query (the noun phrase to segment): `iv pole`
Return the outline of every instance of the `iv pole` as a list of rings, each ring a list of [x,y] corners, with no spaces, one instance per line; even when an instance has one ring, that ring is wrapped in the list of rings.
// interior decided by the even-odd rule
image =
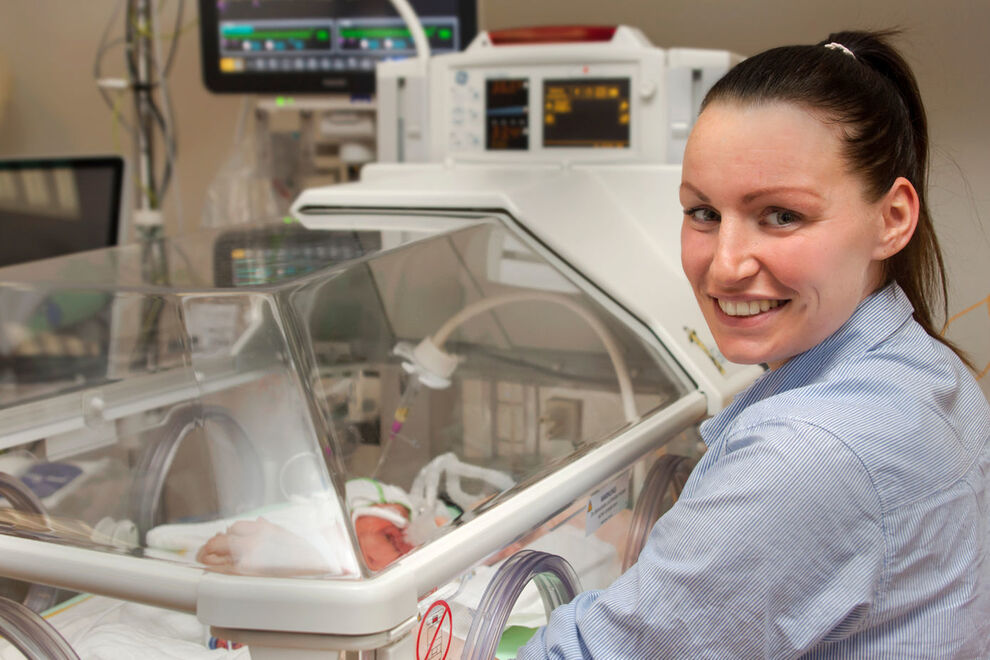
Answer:
[[[161,210],[162,195],[168,182],[163,179],[160,189],[156,181],[154,133],[157,109],[153,96],[156,88],[164,84],[164,72],[160,63],[156,66],[155,40],[157,36],[153,16],[152,0],[128,0],[128,9],[125,13],[128,57],[135,108],[134,140],[137,175],[138,201],[133,217],[142,247],[142,275],[146,284],[167,285],[169,281],[169,267],[164,242],[164,225]],[[150,297],[143,306],[135,359],[145,362],[144,367],[152,369],[157,368],[162,348],[159,338],[161,312],[163,303],[159,297]],[[173,137],[165,132],[167,155],[166,176],[170,175],[174,152]]]
[[[131,86],[134,91],[135,115],[135,147],[138,178],[138,209],[142,211],[160,210],[160,201],[155,189],[155,164],[154,160],[153,117],[151,107],[151,75],[153,51],[151,41],[154,37],[151,30],[152,21],[150,0],[135,0],[133,7],[133,19],[136,24],[135,37],[129,48],[133,48],[136,67],[136,76]],[[145,225],[139,222],[139,228],[151,231],[157,228],[160,232],[161,224]],[[125,16],[125,20],[132,20],[128,12]]]

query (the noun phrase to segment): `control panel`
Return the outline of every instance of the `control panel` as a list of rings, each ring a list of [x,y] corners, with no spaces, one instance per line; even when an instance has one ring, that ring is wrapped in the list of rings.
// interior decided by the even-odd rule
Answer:
[[[594,76],[584,71],[588,66],[541,67],[538,72],[515,71],[506,75],[482,68],[449,71],[448,148],[451,153],[482,153],[581,149],[630,151],[634,141],[634,100],[631,96],[635,72],[621,66],[598,66]]]
[[[480,33],[464,52],[442,54],[423,60],[384,62],[378,65],[378,161],[383,162],[440,162],[450,160],[489,163],[529,162],[534,163],[680,163],[685,143],[705,93],[713,83],[741,58],[726,51],[657,48],[637,29],[626,26],[576,27],[543,27]]]
[[[489,162],[517,159],[524,154],[536,155],[538,160],[597,161],[635,161],[662,159],[666,109],[662,93],[665,69],[663,51],[650,45],[637,30],[618,27],[609,40],[586,43],[498,45],[488,33],[481,34],[465,52],[432,59],[430,101],[433,105],[431,121],[431,161],[448,157]]]

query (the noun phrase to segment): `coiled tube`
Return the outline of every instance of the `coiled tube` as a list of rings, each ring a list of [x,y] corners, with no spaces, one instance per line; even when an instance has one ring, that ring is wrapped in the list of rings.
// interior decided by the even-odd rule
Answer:
[[[170,411],[163,426],[139,459],[136,469],[137,478],[134,483],[131,498],[133,510],[132,516],[137,526],[143,543],[148,530],[162,523],[162,495],[170,468],[182,442],[189,433],[206,422],[218,424],[226,433],[215,436],[218,440],[230,442],[241,462],[242,480],[244,484],[244,508],[248,509],[261,504],[260,491],[255,489],[264,482],[260,460],[244,429],[227,410],[219,406],[190,404],[176,407]]]
[[[23,481],[7,473],[0,472],[0,494],[8,500],[14,510],[25,513],[37,515],[42,522],[48,523],[47,511],[39,498]],[[49,586],[31,583],[23,600],[24,605],[33,612],[41,612],[53,606],[57,598],[57,590]]]
[[[466,639],[463,657],[467,660],[492,660],[512,609],[524,588],[531,580],[535,582],[541,597],[547,617],[555,608],[572,600],[580,590],[580,582],[572,566],[561,556],[529,549],[519,551],[506,560],[493,577],[483,595]]]
[[[79,660],[79,657],[68,643],[55,628],[38,614],[21,604],[7,598],[0,598],[0,634],[29,660]]]
[[[686,457],[675,455],[665,455],[658,459],[653,465],[644,482],[643,488],[636,502],[629,527],[628,538],[622,564],[623,572],[635,563],[645,544],[652,529],[663,513],[670,508],[681,492],[695,463]],[[673,497],[666,497],[669,491]]]

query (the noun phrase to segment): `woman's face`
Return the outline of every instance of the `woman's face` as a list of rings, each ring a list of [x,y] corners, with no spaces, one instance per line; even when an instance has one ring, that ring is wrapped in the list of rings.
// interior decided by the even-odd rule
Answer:
[[[868,202],[862,184],[842,159],[839,128],[825,123],[798,105],[779,103],[760,105],[715,103],[703,110],[687,144],[679,199],[685,209],[681,235],[682,265],[721,352],[731,361],[748,364],[767,363],[774,368],[823,341],[850,317],[859,302],[879,286],[882,262],[877,257],[883,226],[881,202]]]

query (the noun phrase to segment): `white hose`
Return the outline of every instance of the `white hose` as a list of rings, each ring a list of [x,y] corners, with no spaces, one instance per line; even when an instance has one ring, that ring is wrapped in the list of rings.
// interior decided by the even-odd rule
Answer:
[[[582,318],[597,335],[602,343],[611,361],[616,374],[626,421],[632,423],[638,419],[630,376],[624,359],[613,336],[603,324],[585,308],[566,296],[545,292],[532,291],[505,294],[483,299],[470,304],[446,321],[431,337],[435,346],[442,349],[443,344],[457,327],[473,317],[499,305],[517,302],[532,301],[543,301],[556,303],[569,309]]]
[[[417,56],[425,61],[430,55],[430,47],[420,20],[410,5],[406,0],[391,0],[391,4],[396,10],[404,21],[412,37],[414,43]]]

